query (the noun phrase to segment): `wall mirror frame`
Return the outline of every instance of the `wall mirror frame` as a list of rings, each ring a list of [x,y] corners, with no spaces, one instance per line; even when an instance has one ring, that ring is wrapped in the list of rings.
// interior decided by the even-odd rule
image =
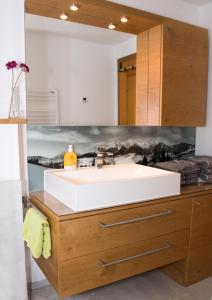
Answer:
[[[117,110],[119,113],[117,124],[79,124],[82,125],[126,125],[141,126],[145,125],[158,126],[178,126],[193,127],[205,125],[208,71],[208,30],[203,28],[144,11],[118,4],[113,2],[102,0],[79,0],[75,1],[69,0],[25,0],[25,12],[28,14],[46,17],[54,19],[60,19],[60,14],[65,14],[68,21],[107,29],[110,24],[115,25],[115,31],[123,32],[137,36],[136,73],[136,79],[135,102],[132,106],[135,111],[130,113],[130,116],[126,116],[126,109],[127,105],[125,102],[123,110],[120,107],[120,96],[119,99],[119,106]],[[70,9],[70,5],[74,3],[78,10],[77,12]],[[129,21],[124,23],[119,20],[124,16]],[[119,114],[124,112],[124,116]],[[120,60],[118,66],[120,69]],[[133,66],[132,62],[129,66]]]

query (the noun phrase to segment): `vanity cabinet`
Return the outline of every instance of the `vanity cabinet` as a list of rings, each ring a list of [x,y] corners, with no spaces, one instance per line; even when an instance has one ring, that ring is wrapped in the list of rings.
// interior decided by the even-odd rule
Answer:
[[[191,216],[191,202],[187,199],[169,201],[169,198],[110,208],[81,213],[75,213],[66,207],[67,213],[62,212],[60,216],[53,211],[48,204],[54,202],[58,211],[65,206],[48,194],[44,193],[35,193],[31,195],[31,202],[47,217],[50,224],[52,236],[52,256],[47,260],[41,258],[36,260],[42,271],[61,297],[64,297],[79,293],[148,271],[186,258],[187,254],[189,238],[189,231]]]
[[[208,30],[177,21],[171,20],[166,20],[163,25],[159,25],[137,35],[137,37],[136,88],[136,125],[169,126],[189,126],[193,127],[205,125],[206,117],[207,84],[208,74]]]
[[[97,210],[76,213],[46,192],[31,193],[31,203],[46,216],[50,224],[52,240],[52,255],[48,260],[42,258],[35,260],[57,292],[62,297],[73,295],[154,269],[159,268],[169,276],[179,283],[186,286],[212,275],[212,185],[199,184],[182,188],[181,195],[144,202]]]
[[[186,286],[192,284],[210,276],[212,276],[212,194],[209,194],[201,196],[193,197],[192,202],[192,219],[190,231],[190,236],[188,257],[186,259],[171,265],[163,269],[165,273],[166,273],[180,283]]]

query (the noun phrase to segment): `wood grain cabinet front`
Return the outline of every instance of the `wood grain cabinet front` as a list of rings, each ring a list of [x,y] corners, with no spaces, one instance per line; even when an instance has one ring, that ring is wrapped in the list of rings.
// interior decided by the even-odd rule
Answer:
[[[190,227],[191,211],[191,201],[188,199],[183,199],[169,202],[130,209],[115,212],[100,214],[93,216],[64,221],[59,223],[59,234],[58,253],[60,260],[64,260],[81,256],[96,252],[121,246],[138,241],[149,239],[162,235],[188,228]]]
[[[187,254],[189,239],[189,233],[191,221],[192,203],[190,198],[167,199],[162,199],[157,202],[152,201],[135,205],[130,205],[121,207],[117,211],[115,207],[107,210],[92,211],[82,214],[75,214],[65,218],[60,218],[44,205],[33,197],[32,203],[40,209],[42,213],[46,215],[49,221],[52,232],[52,257],[47,260],[42,258],[35,260],[47,278],[61,297],[69,296],[114,282],[134,275],[185,259]]]
[[[60,265],[59,272],[60,281],[59,292],[62,297],[64,297],[75,294],[114,282],[161,266],[185,258],[187,254],[189,230],[185,230],[152,239],[138,242],[104,251],[97,252],[92,254],[68,260],[62,261]]]
[[[166,267],[163,269],[169,276],[173,278],[180,283],[186,286],[197,282],[212,275],[212,194],[202,195],[204,196],[193,197],[193,210],[191,226],[190,231],[190,238],[188,255],[186,260],[181,261],[174,264]]]
[[[208,81],[208,30],[178,21],[168,20],[163,24],[152,28],[145,32],[138,34],[137,54],[136,95],[136,125],[171,126],[205,126],[206,116],[207,83]]]
[[[176,281],[183,285],[188,285],[212,275],[212,185],[197,185],[189,188],[182,188],[183,192],[180,196],[172,197],[134,204],[82,213],[75,213],[66,207],[61,207],[61,203],[49,195],[38,193],[32,195],[31,202],[47,217],[51,227],[52,237],[52,257],[47,260],[42,258],[35,260],[47,278],[61,297],[69,296],[111,283],[153,269],[160,268]]]

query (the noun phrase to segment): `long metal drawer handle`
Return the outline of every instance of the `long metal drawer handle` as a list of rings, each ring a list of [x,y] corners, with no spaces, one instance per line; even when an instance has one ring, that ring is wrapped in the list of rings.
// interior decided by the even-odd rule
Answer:
[[[156,249],[151,250],[144,252],[141,253],[136,255],[121,259],[109,262],[104,262],[103,260],[99,259],[99,261],[102,267],[104,268],[112,266],[118,264],[122,263],[139,258],[147,255],[159,252],[164,250],[167,249],[171,248],[172,246],[171,244],[167,242],[163,242],[164,246]]]
[[[155,218],[159,217],[166,216],[170,215],[174,213],[174,211],[168,209],[164,211],[163,212],[147,216],[133,219],[125,221],[117,222],[118,223],[105,224],[101,222],[98,224],[103,228],[108,228],[117,226],[124,225],[137,222],[141,221]]]

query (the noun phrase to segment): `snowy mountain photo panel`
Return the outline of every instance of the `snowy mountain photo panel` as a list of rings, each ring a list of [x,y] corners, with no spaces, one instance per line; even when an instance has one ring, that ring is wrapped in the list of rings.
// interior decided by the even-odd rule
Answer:
[[[95,163],[96,152],[99,147],[108,152],[113,152],[114,158],[116,164],[123,163],[137,163],[152,166],[157,162],[180,158],[195,152],[195,142],[196,132],[195,128],[177,128],[145,127],[60,127],[38,126],[27,126],[28,161],[29,183],[29,191],[43,190],[43,170],[51,168],[63,168],[63,160],[64,152],[67,151],[69,144],[74,144],[78,157],[78,166],[81,167],[93,166]]]

